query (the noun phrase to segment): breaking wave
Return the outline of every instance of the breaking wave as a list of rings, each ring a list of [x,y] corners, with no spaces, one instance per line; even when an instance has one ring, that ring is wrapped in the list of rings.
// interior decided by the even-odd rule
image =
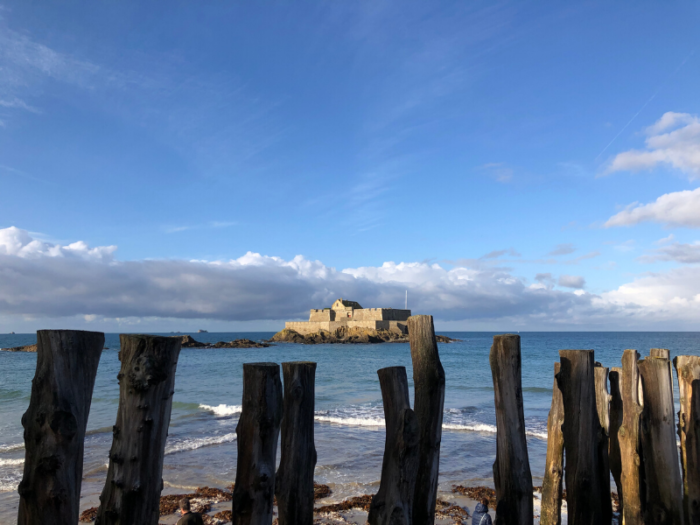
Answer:
[[[207,437],[208,438],[188,439],[166,446],[165,455],[173,454],[181,452],[194,450],[205,447],[236,441],[236,433],[229,433],[224,435]]]

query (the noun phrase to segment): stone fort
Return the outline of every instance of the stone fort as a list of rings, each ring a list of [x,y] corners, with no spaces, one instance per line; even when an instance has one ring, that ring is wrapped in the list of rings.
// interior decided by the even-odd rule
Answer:
[[[407,321],[411,314],[411,310],[386,308],[362,308],[359,303],[340,298],[334,302],[330,308],[318,309],[310,309],[309,322],[285,322],[285,328],[293,330],[303,335],[318,332],[322,330],[333,332],[340,327],[355,328],[365,328],[369,329],[398,331],[402,333],[407,333]]]

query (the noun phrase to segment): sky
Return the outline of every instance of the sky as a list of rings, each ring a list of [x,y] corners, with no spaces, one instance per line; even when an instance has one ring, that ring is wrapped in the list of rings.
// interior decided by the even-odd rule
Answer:
[[[403,307],[406,293],[412,313],[431,314],[440,330],[699,330],[700,303],[700,1],[656,2],[305,1],[301,2],[45,2],[0,0],[0,332],[29,332],[46,327],[113,331],[275,331],[342,296],[368,307]]]

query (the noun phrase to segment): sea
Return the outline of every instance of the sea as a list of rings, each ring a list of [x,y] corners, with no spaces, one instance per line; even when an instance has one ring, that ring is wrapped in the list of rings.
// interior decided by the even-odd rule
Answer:
[[[330,501],[378,491],[385,437],[382,402],[377,370],[388,366],[406,366],[412,401],[413,397],[412,369],[409,344],[403,343],[364,345],[305,345],[281,343],[265,348],[237,349],[182,348],[177,367],[174,400],[163,471],[164,493],[185,493],[202,486],[227,488],[235,479],[237,458],[236,425],[241,412],[242,364],[252,362],[317,361],[315,411],[316,481],[330,486],[333,491]],[[496,451],[496,436],[493,383],[488,358],[494,332],[440,332],[460,341],[439,346],[439,354],[447,377],[439,477],[440,491],[449,492],[453,485],[493,485],[492,467]],[[672,355],[700,355],[700,332],[522,332],[521,336],[523,397],[530,466],[534,485],[541,485],[545,466],[547,417],[551,402],[554,365],[560,349],[594,349],[596,360],[607,367],[620,366],[623,350],[632,348],[647,357],[650,348],[669,348]],[[17,487],[22,477],[24,450],[21,417],[28,407],[37,354],[0,351],[0,524],[15,524],[18,502]],[[119,334],[106,334],[105,346],[98,369],[87,428],[81,510],[97,505],[107,472],[108,457],[118,404]],[[243,338],[266,340],[274,333],[189,333],[199,341],[212,343]],[[36,343],[35,334],[0,335],[0,348]],[[678,393],[675,385],[675,402],[678,409]]]

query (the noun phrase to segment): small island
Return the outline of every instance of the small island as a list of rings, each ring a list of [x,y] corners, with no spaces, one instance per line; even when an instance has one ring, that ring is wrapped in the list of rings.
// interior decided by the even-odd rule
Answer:
[[[403,343],[408,342],[408,319],[411,315],[410,309],[375,308],[364,308],[357,302],[339,298],[330,308],[318,309],[310,309],[309,322],[286,322],[284,329],[273,336],[269,341],[305,344],[348,344]],[[437,341],[444,343],[458,341],[438,334]]]

